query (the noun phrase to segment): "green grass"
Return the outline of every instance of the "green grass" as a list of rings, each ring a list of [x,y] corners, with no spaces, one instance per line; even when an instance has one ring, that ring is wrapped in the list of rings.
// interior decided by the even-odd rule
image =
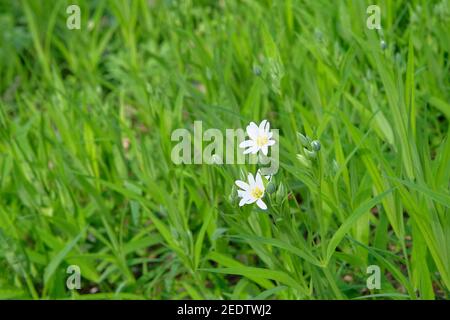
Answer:
[[[0,1],[0,248],[0,299],[12,299],[448,299],[450,295],[450,57],[450,4],[448,0],[375,1],[381,7],[382,31],[366,28],[366,6],[375,3],[359,0],[337,1],[313,0],[177,1],[173,0],[63,1]],[[192,129],[194,120],[201,120],[205,128],[244,128],[250,121],[270,120],[272,128],[280,129],[280,169],[274,177],[275,193],[265,195],[266,212],[251,206],[237,207],[234,182],[247,172],[256,173],[255,165],[175,165],[171,160],[171,132],[178,128]],[[297,132],[321,141],[321,149],[308,167],[296,158],[303,148]],[[66,29],[66,6],[76,3],[81,6],[81,30]],[[370,264],[381,267],[381,289],[366,289],[366,269]],[[66,289],[67,266],[80,266],[82,290]],[[382,39],[388,44],[384,51],[380,45]]]

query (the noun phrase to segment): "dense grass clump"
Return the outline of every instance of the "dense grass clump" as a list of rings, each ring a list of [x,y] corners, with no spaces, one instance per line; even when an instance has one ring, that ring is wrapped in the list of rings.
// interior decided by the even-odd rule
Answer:
[[[5,299],[255,299],[448,299],[450,294],[450,59],[450,5],[448,0],[376,1],[381,10],[381,30],[366,27],[368,1],[285,0],[205,1],[154,0],[60,1],[2,0],[0,10],[0,298]],[[235,181],[257,173],[257,164],[175,164],[172,160],[172,132],[180,127],[193,131],[194,121],[202,121],[203,128],[236,129],[266,119],[278,130],[279,170],[265,185],[263,200],[268,208],[264,211],[254,204],[240,206]],[[81,30],[68,30],[66,7],[76,3],[81,9]],[[67,288],[67,267],[76,265],[81,272],[81,290]],[[367,287],[368,266],[380,267],[380,289]]]

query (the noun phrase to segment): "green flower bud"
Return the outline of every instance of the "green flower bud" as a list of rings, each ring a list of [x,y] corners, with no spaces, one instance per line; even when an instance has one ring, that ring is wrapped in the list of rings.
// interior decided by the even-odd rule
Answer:
[[[297,153],[297,158],[302,165],[308,168],[311,166],[311,161],[307,159],[304,155],[298,154]]]
[[[257,65],[256,64],[253,68],[253,72],[256,76],[260,76],[262,72],[261,68]]]
[[[179,239],[179,235],[180,237],[179,233],[176,228],[172,227],[170,227],[170,231],[173,239],[175,240]]]
[[[311,146],[313,150],[317,152],[318,151],[321,149],[321,145],[319,140],[315,140],[311,142]]]
[[[269,161],[269,157],[268,157],[262,153],[259,153],[258,155],[258,159],[259,163],[268,163]]]
[[[266,192],[269,194],[273,194],[276,190],[276,183],[275,185],[274,181],[270,181],[267,186],[266,188]]]
[[[306,146],[310,144],[310,139],[306,136],[305,136],[302,134],[298,132],[297,133],[298,137],[303,146]]]
[[[286,190],[283,184],[284,183],[280,183],[280,184],[276,193],[276,200],[277,204],[281,204],[284,199],[286,195]]]
[[[311,151],[305,148],[303,149],[305,154],[307,158],[312,159],[316,158],[317,155],[315,151]]]
[[[237,194],[237,189],[235,185],[233,185],[232,189],[229,195],[228,199],[231,205],[236,205],[238,199]]]
[[[336,159],[333,159],[332,163],[332,167],[334,172],[337,173],[340,169],[338,162],[337,163]]]

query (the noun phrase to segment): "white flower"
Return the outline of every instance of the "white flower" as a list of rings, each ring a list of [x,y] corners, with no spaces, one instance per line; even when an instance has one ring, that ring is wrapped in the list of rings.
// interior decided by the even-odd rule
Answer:
[[[239,145],[240,148],[248,148],[244,151],[244,155],[249,153],[256,154],[260,149],[265,156],[268,152],[268,147],[275,144],[275,140],[271,140],[273,133],[269,131],[270,127],[270,123],[266,120],[263,120],[258,127],[256,123],[252,122],[248,125],[246,129],[247,133],[251,140],[242,141]]]
[[[235,184],[243,190],[238,190],[238,195],[241,199],[238,206],[242,206],[246,204],[250,204],[255,202],[261,209],[266,210],[267,208],[266,204],[261,200],[264,195],[265,189],[262,179],[261,174],[258,172],[256,175],[256,180],[250,172],[248,175],[248,183],[240,180],[236,180]]]

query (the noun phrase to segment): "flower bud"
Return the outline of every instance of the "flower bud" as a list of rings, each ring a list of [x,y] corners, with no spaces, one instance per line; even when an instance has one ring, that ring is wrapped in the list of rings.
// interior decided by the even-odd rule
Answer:
[[[310,160],[306,159],[306,157],[300,154],[297,154],[297,158],[302,165],[309,168],[311,164]]]
[[[259,66],[255,65],[253,68],[253,72],[256,76],[260,76],[262,72],[261,68]]]
[[[265,155],[262,153],[258,153],[258,159],[259,163],[268,163],[269,161],[269,157]]]
[[[276,193],[276,200],[277,204],[281,204],[284,199],[286,195],[286,190],[283,184],[284,183],[280,183],[280,184]]]
[[[273,194],[276,190],[276,185],[274,181],[271,181],[267,184],[266,191],[268,194]]]
[[[305,148],[303,149],[305,154],[307,158],[312,159],[316,158],[317,155],[315,151],[311,151]]]
[[[310,141],[310,139],[306,136],[298,132],[297,133],[298,137],[303,146],[305,146],[309,145]]]
[[[236,205],[238,199],[237,196],[237,189],[235,185],[233,185],[232,189],[229,195],[228,199],[231,205]]]
[[[318,151],[321,149],[321,145],[319,140],[315,140],[311,142],[311,146],[313,150],[317,152]]]
[[[335,158],[334,160],[333,158],[332,165],[333,170],[335,173],[339,172],[340,168],[338,163]]]

